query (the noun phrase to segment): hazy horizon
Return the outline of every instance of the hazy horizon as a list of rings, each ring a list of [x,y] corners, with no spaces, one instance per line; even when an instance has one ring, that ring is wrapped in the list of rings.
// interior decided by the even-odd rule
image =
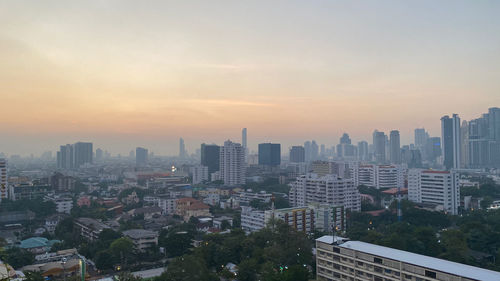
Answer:
[[[400,130],[402,144],[413,143],[413,129],[425,127],[431,136],[440,136],[440,117],[458,113],[463,121],[477,118],[491,107],[500,105],[500,2],[492,1],[365,1],[361,2],[307,1],[255,1],[248,3],[236,1],[219,1],[219,6],[207,1],[147,1],[70,1],[1,1],[0,6],[0,84],[2,116],[0,120],[0,152],[25,155],[58,150],[59,145],[81,141],[92,141],[95,147],[124,155],[137,146],[143,146],[160,155],[177,155],[179,136],[185,139],[187,149],[191,154],[202,142],[222,144],[227,138],[240,143],[242,127],[248,127],[249,148],[256,150],[258,142],[280,142],[283,149],[313,139],[328,146],[337,144],[342,133],[347,132],[355,144],[362,139],[370,143],[373,130]]]

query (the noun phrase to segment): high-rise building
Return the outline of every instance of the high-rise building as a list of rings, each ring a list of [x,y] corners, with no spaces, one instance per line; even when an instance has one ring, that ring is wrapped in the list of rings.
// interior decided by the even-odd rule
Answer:
[[[373,280],[377,281],[388,280],[424,280],[428,281],[443,280],[481,281],[500,280],[500,273],[498,272],[449,261],[377,245],[335,236],[324,236],[316,239],[316,272],[318,281],[347,280]]]
[[[248,151],[247,140],[247,128],[243,128],[242,131],[242,146],[244,150],[245,160],[245,162],[247,162],[248,154],[249,149]]]
[[[220,177],[222,181],[223,179],[225,185],[234,185],[245,184],[246,180],[246,166],[245,161],[244,150],[240,143],[234,143],[229,140],[224,142],[224,146],[220,147],[220,161],[219,159],[220,167]]]
[[[351,176],[354,180],[356,186],[360,185],[364,185],[369,187],[373,187],[377,189],[400,188],[404,187],[405,171],[402,165],[385,165],[363,164],[358,165],[350,165],[350,172]]]
[[[340,139],[340,142],[338,143],[343,144],[351,144],[351,140],[348,134],[346,133],[344,133]]]
[[[74,159],[74,168],[78,168],[86,164],[92,164],[93,162],[93,144],[89,142],[78,142],[73,145]]]
[[[422,166],[422,155],[421,150],[414,147],[413,148],[410,146],[406,145],[401,148],[401,155],[402,163],[406,164],[409,168],[421,168]]]
[[[66,145],[60,146],[60,151],[57,152],[57,168],[62,169],[69,169],[74,168],[74,158],[73,147],[70,143]]]
[[[415,146],[419,149],[423,148],[426,145],[428,137],[429,137],[427,132],[426,132],[424,128],[418,128],[414,130],[414,140]]]
[[[348,134],[344,133],[342,137],[341,137],[338,145],[337,146],[337,157],[343,159],[355,160],[357,152],[357,147],[351,144],[351,140]]]
[[[290,205],[296,207],[301,206],[305,206],[310,203],[324,203],[333,204],[337,206],[342,206],[353,211],[360,211],[361,206],[360,195],[358,190],[354,183],[354,180],[349,178],[342,178],[336,175],[326,175],[321,177],[316,174],[310,173],[299,177],[298,177],[296,181],[291,183],[290,186],[289,197]]]
[[[1,202],[1,201],[8,198],[9,190],[8,185],[7,160],[3,158],[0,158],[0,204]]]
[[[460,129],[460,156],[461,154],[460,161],[460,166],[461,168],[465,168],[467,167],[469,162],[468,157],[469,153],[468,148],[469,144],[469,140],[468,133],[469,135],[468,122],[465,120],[463,120]]]
[[[368,143],[365,141],[361,141],[359,142],[358,143],[358,149],[357,147],[358,153],[358,160],[363,161],[367,161],[369,160]]]
[[[396,164],[400,164],[401,162],[401,154],[400,139],[400,135],[398,130],[394,130],[390,132],[390,155],[391,163]]]
[[[468,131],[466,135],[462,131],[462,137],[466,137],[466,160],[467,166],[471,168],[477,168],[500,167],[500,122],[500,108],[490,108],[488,112],[482,115],[482,117],[475,119],[469,121],[467,127]]]
[[[319,157],[319,147],[315,140],[312,140],[311,145],[311,161],[317,160]]]
[[[304,141],[305,158],[305,161],[308,162],[310,162],[312,158],[311,155],[311,143],[310,141],[306,141],[305,143]]]
[[[148,149],[140,147],[138,147],[137,146],[135,155],[136,157],[136,165],[138,166],[142,166],[147,164],[148,162]]]
[[[280,144],[266,143],[262,143],[258,145],[258,161],[259,165],[277,166],[280,165],[281,161],[281,148]]]
[[[461,146],[460,119],[457,114],[453,114],[452,118],[445,116],[441,118],[441,127],[442,135],[441,142],[444,159],[443,163],[446,169],[456,169],[460,168],[461,158]]]
[[[179,157],[182,159],[186,158],[187,155],[185,147],[184,139],[182,138],[180,138],[179,141]]]
[[[373,134],[374,159],[376,163],[385,163],[386,161],[386,136],[384,132],[380,132],[376,130],[375,130]]]
[[[201,165],[208,167],[208,171],[209,175],[210,175],[215,172],[219,171],[220,159],[220,148],[219,146],[214,144],[210,145],[204,143],[202,144],[201,145]]]
[[[438,157],[441,156],[441,139],[438,137],[431,137],[427,139],[426,148],[425,152],[426,160],[431,162],[435,162]]]
[[[408,173],[408,195],[409,200],[415,202],[433,204],[443,211],[456,215],[458,214],[458,208],[460,204],[459,174],[453,170],[449,171],[428,170],[416,169],[410,169]]]
[[[289,158],[290,156],[290,162],[296,163],[300,163],[305,162],[305,150],[303,146],[292,146],[291,150],[290,148],[290,153]]]
[[[209,180],[208,166],[198,165],[190,168],[190,171],[192,175],[192,183],[195,184],[199,184]]]
[[[103,158],[104,153],[102,149],[101,148],[97,148],[96,151],[96,161],[101,161]]]

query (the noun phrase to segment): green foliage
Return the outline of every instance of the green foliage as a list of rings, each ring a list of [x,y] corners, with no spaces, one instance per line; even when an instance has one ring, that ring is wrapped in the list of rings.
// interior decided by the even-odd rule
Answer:
[[[41,273],[37,272],[30,271],[26,271],[22,273],[24,273],[25,277],[24,281],[43,281],[45,280]]]
[[[173,260],[168,266],[168,270],[159,277],[154,280],[157,281],[214,281],[219,280],[213,273],[209,271],[204,261],[198,257],[191,255],[184,255]]]
[[[116,277],[117,281],[138,281],[142,280],[142,278],[134,276],[132,273],[128,272],[120,272]]]
[[[250,207],[254,208],[255,209],[261,210],[265,210],[270,208],[270,203],[266,203],[258,199],[254,199],[249,202]]]
[[[4,261],[6,263],[11,265],[15,269],[23,267],[23,266],[32,264],[35,261],[34,256],[31,252],[27,251],[27,250],[16,247],[6,249],[0,251],[0,260]]]
[[[56,213],[56,206],[54,202],[50,201],[44,201],[40,199],[28,200],[25,199],[23,200],[12,201],[7,199],[3,199],[0,205],[0,212],[19,211],[31,211],[35,213],[37,218],[44,218],[51,215]]]

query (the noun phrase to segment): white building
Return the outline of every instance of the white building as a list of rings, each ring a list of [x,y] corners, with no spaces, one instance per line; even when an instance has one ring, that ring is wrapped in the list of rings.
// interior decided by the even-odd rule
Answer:
[[[404,188],[405,171],[406,169],[401,165],[385,165],[363,164],[358,165],[353,165],[351,168],[351,175],[355,182],[356,186],[364,185],[378,189],[399,188]]]
[[[7,160],[2,158],[0,158],[0,203],[3,199],[7,199],[8,197],[9,192],[8,183],[7,164]]]
[[[70,214],[71,210],[73,207],[73,199],[69,197],[66,197],[54,195],[48,195],[44,197],[45,202],[46,201],[51,201],[55,203],[57,212],[60,213]]]
[[[316,269],[317,275],[315,279],[319,281],[342,280],[418,280],[435,281],[440,280],[459,281],[481,281],[500,280],[500,272],[480,268],[436,258],[363,242],[359,241],[351,241],[345,238],[334,236],[324,236],[316,240]]]
[[[347,209],[355,211],[360,211],[361,205],[360,195],[353,179],[349,178],[342,178],[335,175],[326,175],[321,177],[316,174],[311,173],[298,177],[295,182],[290,183],[291,188],[289,194],[290,206],[305,206],[311,203],[326,203],[338,206],[343,206]]]
[[[225,145],[220,147],[220,179],[223,180],[225,185],[236,185],[245,184],[246,180],[246,171],[245,154],[244,149],[240,144],[231,142],[229,140],[223,143]]]
[[[193,167],[192,168],[191,166],[190,171],[192,175],[192,183],[195,184],[199,184],[209,180],[209,178],[208,167],[206,166],[198,165]]]
[[[250,207],[246,206],[242,206],[241,209],[241,228],[246,231],[248,232],[252,232],[257,231],[265,227],[266,225],[265,220],[265,216],[264,211],[256,210],[255,210]]]
[[[418,203],[428,203],[439,206],[441,207],[443,211],[456,215],[457,214],[460,203],[459,174],[454,171],[441,171],[433,170],[411,169],[410,168],[408,176],[408,196],[409,200]]]
[[[248,205],[251,201],[256,200],[260,201],[264,203],[268,203],[270,202],[272,198],[272,194],[270,193],[266,193],[265,191],[261,191],[256,193],[250,192],[242,192],[236,193],[233,197],[237,200],[238,200],[239,204],[243,203]]]

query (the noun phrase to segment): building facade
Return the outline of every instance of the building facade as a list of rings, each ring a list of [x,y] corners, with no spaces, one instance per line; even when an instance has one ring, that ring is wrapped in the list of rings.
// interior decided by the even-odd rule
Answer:
[[[0,204],[1,202],[1,201],[8,198],[9,196],[8,178],[7,165],[7,160],[3,158],[0,158]]]
[[[295,163],[301,163],[305,162],[305,150],[303,146],[292,146],[289,153],[290,162]]]
[[[262,143],[258,145],[258,161],[259,165],[275,166],[279,166],[281,163],[281,146],[280,144],[266,143]]]
[[[460,205],[460,197],[459,174],[453,170],[451,171],[424,170],[420,169],[410,169],[408,175],[408,196],[409,200],[418,203],[426,203],[440,206],[443,211],[456,215],[458,214],[458,209]]]
[[[240,144],[231,142],[229,140],[224,143],[224,146],[220,147],[220,177],[224,184],[230,186],[235,185],[246,184],[246,165],[245,160],[244,149]]]

